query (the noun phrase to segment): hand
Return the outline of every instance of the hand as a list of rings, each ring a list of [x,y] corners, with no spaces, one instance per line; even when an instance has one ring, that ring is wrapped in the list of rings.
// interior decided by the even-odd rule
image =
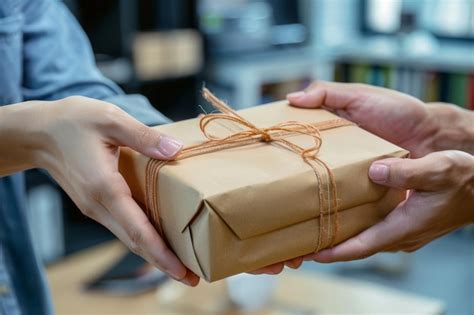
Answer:
[[[408,95],[394,91],[362,84],[351,84],[320,81],[316,81],[303,91],[288,94],[287,98],[291,105],[308,108],[323,108],[333,112],[342,117],[355,122],[363,128],[393,143],[410,150],[413,156],[422,156],[430,151],[428,138],[434,131],[433,123],[429,119],[429,111],[422,102]],[[281,272],[283,268],[283,262],[257,270],[255,273],[268,273],[273,274]],[[289,268],[298,268],[304,260],[301,256],[285,263]]]
[[[429,109],[423,102],[408,95],[392,90],[361,84],[353,84],[318,81],[311,85],[304,91],[289,94],[287,97],[290,103],[295,106],[311,108],[322,107],[334,112],[340,116],[353,121],[363,128],[385,139],[410,151],[413,157],[421,157],[433,151],[431,147],[432,136],[437,130],[437,121],[433,119]]]
[[[132,198],[130,190],[124,179],[118,171],[119,146],[127,146],[150,157],[158,159],[173,159],[182,148],[182,143],[140,123],[114,105],[100,101],[82,97],[71,97],[63,100],[35,105],[31,107],[31,111],[41,111],[36,114],[38,122],[32,133],[40,135],[35,141],[44,144],[35,154],[36,166],[46,169],[67,193],[84,214],[104,225],[134,252],[175,279],[192,286],[196,286],[200,279],[184,266],[160,237],[142,210]]]
[[[285,263],[289,267],[296,268],[300,266],[303,260],[313,260],[324,263],[353,260],[365,258],[382,251],[402,251],[411,252],[420,248],[435,239],[467,224],[474,223],[474,156],[461,151],[444,151],[429,154],[423,158],[415,159],[406,159],[392,158],[374,162],[369,171],[370,179],[378,184],[393,188],[410,190],[409,197],[388,214],[384,220],[364,231],[358,235],[332,248],[260,269],[252,273],[266,273],[273,274],[281,272]]]
[[[312,259],[322,262],[344,261],[365,258],[381,251],[400,251],[413,252],[435,239],[465,225],[474,223],[474,156],[460,151],[443,151],[430,154],[420,159],[400,159],[396,158],[381,160],[373,163],[369,171],[369,176],[374,182],[384,186],[402,189],[409,189],[409,197],[388,214],[384,220],[361,233],[355,237],[344,242],[333,248],[324,250],[318,253],[307,255],[304,259]]]
[[[432,104],[428,106],[413,97],[391,90],[360,84],[349,84],[318,81],[314,83],[305,91],[292,93],[287,96],[290,103],[295,106],[312,108],[323,107],[345,118],[353,121],[369,131],[387,140],[411,151],[412,157],[422,157],[429,153],[437,150],[456,149],[474,153],[474,144],[473,140],[474,130],[472,126],[473,114],[468,111],[444,104]],[[342,244],[332,249],[304,257],[298,257],[288,261],[268,266],[252,272],[256,274],[263,273],[276,274],[282,271],[284,265],[293,268],[299,268],[304,258],[311,260],[321,257],[322,261],[336,261],[338,256],[331,256],[331,250],[338,250]],[[425,208],[429,209],[437,204],[429,205],[430,199],[426,199]],[[413,248],[399,247],[394,247],[390,250],[409,250]],[[470,190],[472,199],[472,179],[465,189]],[[411,201],[417,194],[409,196]],[[456,155],[465,153],[457,152]],[[437,233],[443,233],[439,229]],[[429,236],[425,241],[429,242]],[[425,242],[417,245],[422,246]]]

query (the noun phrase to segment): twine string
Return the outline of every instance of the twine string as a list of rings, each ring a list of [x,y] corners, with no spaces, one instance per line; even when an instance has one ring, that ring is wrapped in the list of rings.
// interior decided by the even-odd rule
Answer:
[[[220,113],[211,113],[202,116],[199,122],[200,130],[207,140],[201,143],[188,146],[182,150],[175,160],[180,160],[203,154],[262,142],[274,144],[298,154],[306,164],[310,166],[316,176],[316,192],[319,197],[319,230],[315,252],[321,250],[325,244],[333,245],[336,239],[338,228],[338,206],[337,189],[334,175],[328,164],[318,157],[322,142],[320,131],[351,125],[352,123],[344,119],[335,119],[317,123],[307,123],[295,121],[286,121],[270,127],[260,128],[244,118],[204,87],[202,96]],[[160,169],[169,162],[166,161],[151,159],[147,162],[145,178],[146,182],[146,206],[145,211],[158,232],[164,237],[161,221],[158,192],[159,176]],[[210,132],[209,127],[213,122],[227,122],[239,127],[238,131],[223,136],[215,135]],[[309,147],[302,147],[285,138],[293,135],[300,135],[308,137],[313,141]],[[331,224],[331,215],[335,216]],[[321,170],[325,171],[325,176],[322,175]],[[333,231],[330,230],[334,224]]]

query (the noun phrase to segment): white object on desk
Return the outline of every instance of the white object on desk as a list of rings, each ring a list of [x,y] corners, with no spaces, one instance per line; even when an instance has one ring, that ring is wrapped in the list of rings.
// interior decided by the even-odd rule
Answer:
[[[240,274],[226,278],[229,296],[232,302],[241,308],[247,311],[255,311],[263,308],[268,304],[276,288],[277,277],[275,276],[262,274],[262,275]]]
[[[27,198],[28,206],[28,219],[34,247],[37,253],[43,262],[50,262],[63,256],[65,251],[64,238],[62,206],[62,201],[60,192],[50,185],[40,185],[29,190]]]

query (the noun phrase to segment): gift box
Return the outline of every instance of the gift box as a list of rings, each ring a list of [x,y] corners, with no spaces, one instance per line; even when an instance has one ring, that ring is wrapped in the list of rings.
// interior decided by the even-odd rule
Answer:
[[[223,113],[214,113],[198,118],[155,127],[158,131],[184,141],[186,147],[176,160],[167,162],[150,159],[128,148],[121,149],[119,168],[129,185],[134,198],[143,208],[152,223],[183,263],[195,273],[208,281],[213,281],[313,252],[335,245],[357,234],[379,221],[400,202],[405,198],[405,192],[376,185],[368,179],[368,168],[374,160],[390,157],[406,157],[408,152],[323,109],[303,109],[290,106],[285,100],[234,112],[207,90],[204,96]]]

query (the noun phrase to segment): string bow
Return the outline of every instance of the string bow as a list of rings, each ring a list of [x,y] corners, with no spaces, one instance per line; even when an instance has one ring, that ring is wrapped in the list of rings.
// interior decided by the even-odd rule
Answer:
[[[259,128],[244,118],[211,93],[208,89],[203,88],[203,97],[222,113],[215,114],[209,114],[202,117],[200,121],[200,129],[208,140],[217,144],[222,144],[254,142],[256,139],[267,143],[274,142],[278,143],[299,154],[304,158],[314,158],[318,152],[322,142],[318,128],[311,124],[294,121],[289,121],[277,124],[271,127],[265,128]],[[218,137],[211,135],[207,129],[211,122],[217,120],[230,121],[246,128],[246,129],[234,133],[228,136],[222,137]],[[285,139],[284,137],[291,134],[300,134],[311,137],[314,143],[311,147],[305,149]]]
[[[207,140],[201,143],[185,147],[175,159],[180,160],[194,156],[240,146],[261,142],[277,144],[291,151],[300,155],[304,162],[312,168],[316,177],[316,192],[319,197],[319,233],[315,252],[322,249],[324,235],[332,240],[324,243],[333,246],[337,233],[338,225],[338,210],[337,189],[332,171],[326,162],[322,161],[318,156],[322,143],[320,131],[349,125],[353,123],[343,119],[335,119],[317,123],[307,123],[295,121],[283,122],[270,127],[260,128],[247,120],[214,95],[207,88],[203,88],[203,97],[216,109],[221,113],[213,113],[202,116],[199,123],[200,129]],[[159,213],[158,186],[158,177],[159,171],[168,161],[149,159],[146,170],[146,211],[159,233],[163,236]],[[229,122],[240,129],[225,136],[217,136],[210,133],[209,128],[211,122]],[[306,148],[300,146],[286,139],[289,135],[303,135],[312,138],[312,145]],[[331,214],[335,215],[334,226],[334,231],[331,231]],[[325,176],[321,173],[321,169],[325,171]],[[327,220],[325,225],[326,216]]]

